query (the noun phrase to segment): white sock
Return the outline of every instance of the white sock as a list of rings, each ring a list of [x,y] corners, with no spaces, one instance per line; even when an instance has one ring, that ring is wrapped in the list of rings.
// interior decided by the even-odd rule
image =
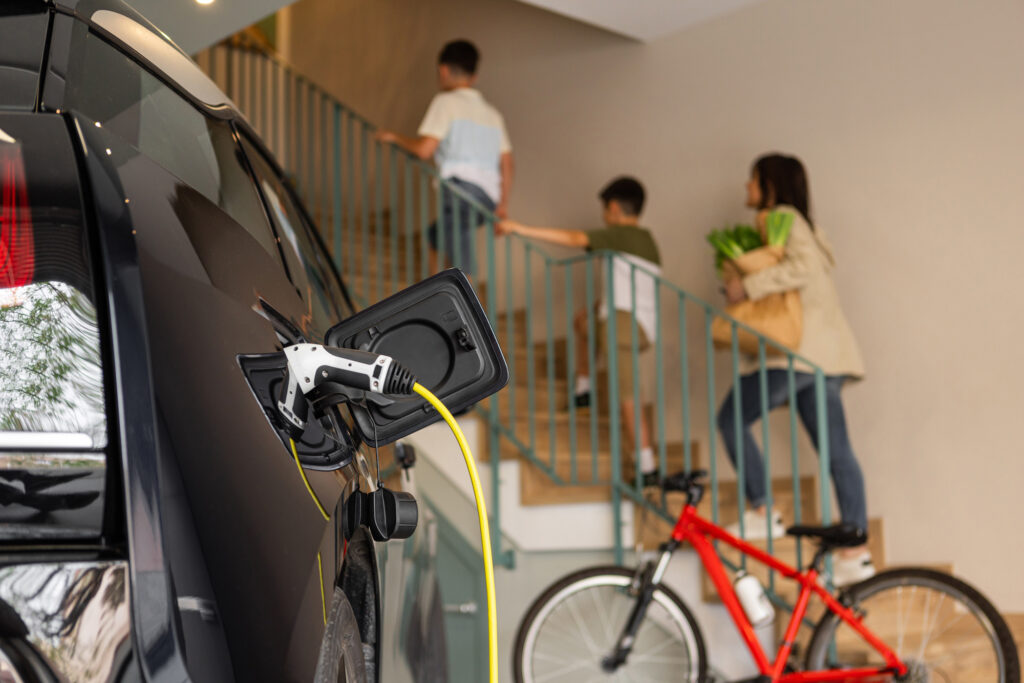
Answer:
[[[586,375],[576,375],[575,394],[577,395],[589,393],[591,386],[590,377]]]
[[[650,473],[655,472],[658,468],[652,447],[641,448],[640,455],[641,472],[646,473]]]

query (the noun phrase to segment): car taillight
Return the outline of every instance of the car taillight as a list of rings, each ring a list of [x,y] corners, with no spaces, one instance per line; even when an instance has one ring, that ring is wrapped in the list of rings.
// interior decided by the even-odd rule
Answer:
[[[35,269],[35,253],[31,213],[28,197],[25,169],[20,147],[0,130],[0,207],[0,288],[20,287],[32,282]]]

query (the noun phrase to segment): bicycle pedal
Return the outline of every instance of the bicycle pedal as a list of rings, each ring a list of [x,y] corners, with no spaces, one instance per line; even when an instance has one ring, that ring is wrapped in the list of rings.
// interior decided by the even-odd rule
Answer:
[[[759,675],[752,678],[743,679],[731,682],[734,683],[770,683],[771,678],[765,675]]]

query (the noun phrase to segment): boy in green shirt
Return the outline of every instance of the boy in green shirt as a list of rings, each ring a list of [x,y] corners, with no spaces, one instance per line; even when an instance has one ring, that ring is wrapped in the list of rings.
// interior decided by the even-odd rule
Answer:
[[[627,443],[634,444],[639,426],[641,448],[639,456],[644,486],[657,485],[657,467],[652,445],[650,425],[642,411],[640,425],[635,425],[636,395],[632,356],[632,327],[634,314],[637,324],[638,352],[648,349],[656,333],[655,282],[650,274],[660,275],[660,258],[657,245],[650,231],[638,225],[645,198],[644,188],[635,178],[619,177],[610,182],[599,194],[602,203],[605,228],[588,231],[527,226],[511,220],[500,221],[495,228],[498,235],[514,234],[563,246],[618,252],[613,261],[614,297],[611,307],[614,313],[610,316],[608,302],[599,302],[596,341],[599,355],[603,355],[609,321],[616,325],[617,369],[622,417]],[[587,325],[588,313],[585,309],[577,312],[574,324],[576,344],[576,371],[575,400],[577,406],[585,407],[589,405],[591,383],[587,343]],[[636,286],[634,311],[633,282]]]

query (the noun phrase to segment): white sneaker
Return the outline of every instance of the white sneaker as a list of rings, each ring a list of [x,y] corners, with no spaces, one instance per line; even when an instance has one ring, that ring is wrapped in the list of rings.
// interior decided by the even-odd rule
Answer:
[[[845,587],[865,580],[875,575],[876,571],[870,552],[866,550],[857,555],[844,557],[838,554],[833,554],[832,563],[832,584],[838,588]]]
[[[748,540],[762,540],[768,538],[768,521],[765,515],[760,514],[754,510],[748,508],[743,515],[744,531],[743,539]],[[771,514],[771,535],[772,539],[784,537],[786,532],[780,512],[773,510]],[[727,526],[726,531],[735,536],[740,537],[740,526],[737,522]]]

